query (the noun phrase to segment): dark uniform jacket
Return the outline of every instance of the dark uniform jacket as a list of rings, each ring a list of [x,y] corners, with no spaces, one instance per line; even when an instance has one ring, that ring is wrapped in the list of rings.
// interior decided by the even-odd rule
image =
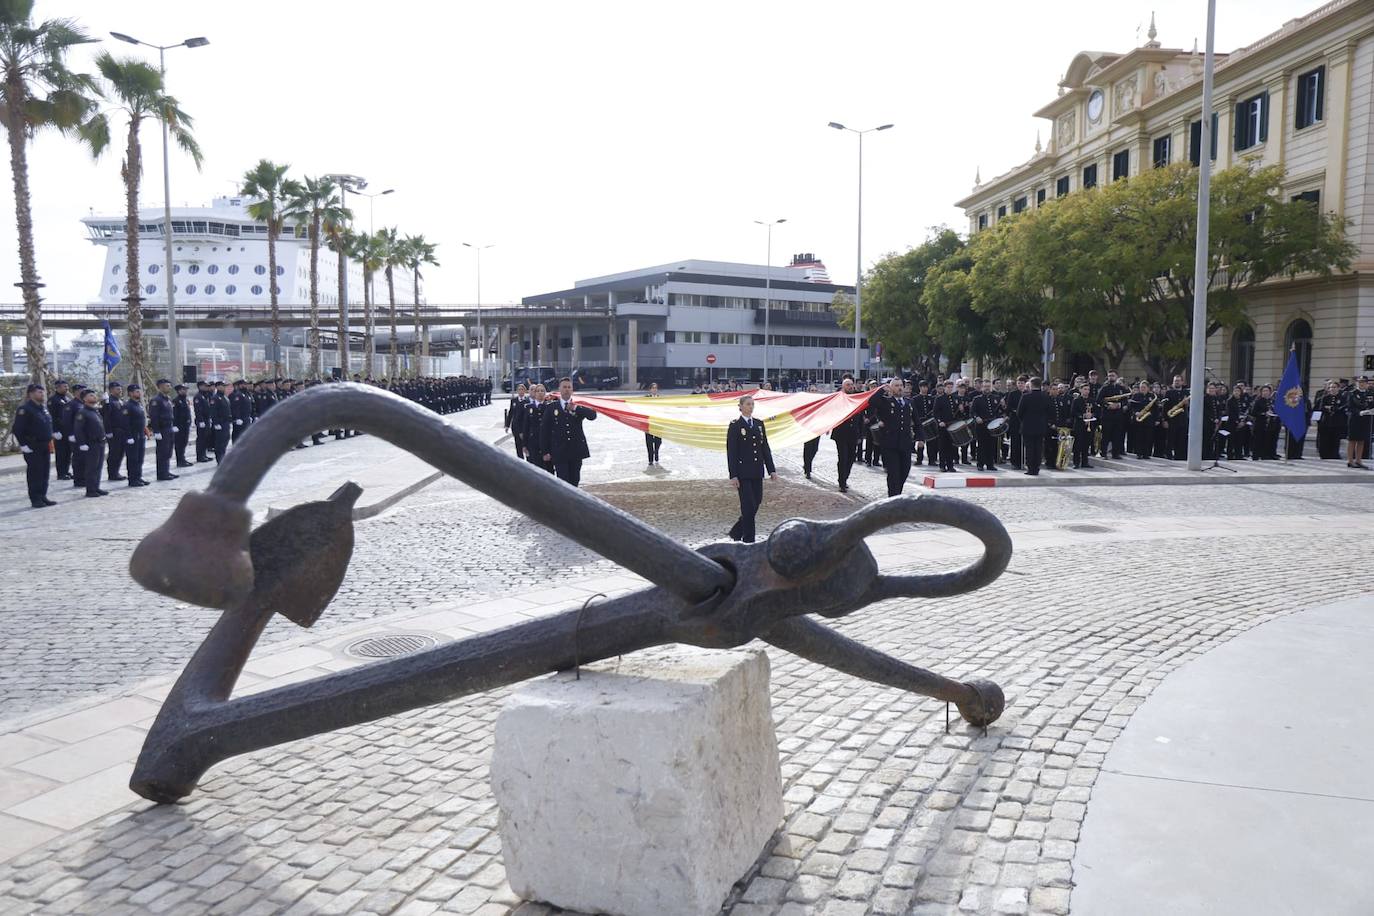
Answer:
[[[882,424],[875,432],[875,437],[881,448],[911,451],[913,447],[912,402],[904,397],[894,398],[889,395],[882,395],[874,398],[878,421]]]
[[[216,392],[208,398],[209,415],[208,420],[212,426],[227,429],[231,426],[233,418],[229,398]]]
[[[171,400],[164,395],[160,393],[151,398],[147,413],[147,424],[154,433],[167,437],[171,437],[175,425]]]
[[[47,408],[26,398],[17,410],[12,429],[12,433],[19,444],[30,448],[35,451],[46,451],[53,437],[53,424],[52,417]]]
[[[235,390],[228,398],[232,417],[232,424],[236,426],[247,426],[253,419],[253,404],[251,396],[244,392]]]
[[[69,440],[73,439],[76,422],[84,405],[80,398],[73,397],[66,403],[61,417],[54,418],[59,424],[64,437]]]
[[[63,422],[66,406],[74,399],[69,395],[54,392],[47,400],[46,408],[50,415],[54,428],[55,438],[63,435]]]
[[[762,479],[767,474],[775,474],[775,466],[762,420],[739,417],[732,421],[727,430],[727,459],[730,479]]]
[[[1041,389],[1030,389],[1022,394],[1018,404],[1017,412],[1024,432],[1032,436],[1044,433],[1048,428],[1054,415],[1054,404],[1052,398]]]
[[[103,446],[106,435],[106,431],[99,410],[93,406],[88,407],[83,404],[76,414],[73,428],[74,446],[78,448],[82,445],[90,446],[90,450],[94,451]]]
[[[194,411],[195,422],[197,427],[203,429],[209,427],[210,404],[211,392],[200,393],[199,391],[192,399],[192,404]]]
[[[184,431],[189,430],[192,416],[190,400],[184,394],[177,397],[172,401],[173,415],[173,425],[179,430]]]
[[[148,425],[148,420],[142,402],[131,399],[127,399],[124,403],[120,413],[119,424],[115,434],[126,441],[133,440],[143,436],[145,429]]]
[[[588,459],[590,452],[582,426],[583,420],[596,420],[597,414],[593,409],[569,401],[567,407],[561,399],[547,403],[542,419],[540,454],[550,454],[555,464],[570,460]]]
[[[119,427],[119,423],[122,411],[123,401],[118,398],[111,396],[99,407],[102,422],[106,433],[106,438],[113,438]]]

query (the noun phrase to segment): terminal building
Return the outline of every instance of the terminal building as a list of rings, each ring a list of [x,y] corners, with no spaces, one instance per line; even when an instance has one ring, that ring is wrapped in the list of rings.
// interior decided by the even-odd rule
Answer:
[[[1268,282],[1247,293],[1248,325],[1216,332],[1208,340],[1206,363],[1219,378],[1263,384],[1279,380],[1291,346],[1298,353],[1306,385],[1374,369],[1374,148],[1374,4],[1366,0],[1333,0],[1247,46],[1215,57],[1214,138],[1209,154],[1218,170],[1248,162],[1286,167],[1285,196],[1312,200],[1324,210],[1351,220],[1349,236],[1360,249],[1349,273],[1325,278],[1305,276]],[[1203,56],[1197,51],[1162,47],[1152,20],[1146,45],[1123,53],[1084,51],[1071,60],[1054,99],[1034,114],[1047,121],[1049,142],[1028,160],[994,179],[982,181],[956,205],[966,212],[970,234],[1057,197],[1169,163],[1200,163]],[[1065,369],[1091,368],[1092,356],[1070,354]]]
[[[854,333],[841,328],[831,307],[838,293],[853,299],[854,287],[831,283],[823,264],[810,253],[796,255],[789,266],[781,267],[698,260],[685,260],[577,281],[572,288],[525,297],[522,304],[540,309],[546,320],[536,327],[501,328],[497,352],[512,365],[569,368],[607,367],[617,372],[622,385],[637,388],[653,382],[680,388],[713,379],[761,380],[767,350],[769,378],[828,381],[852,371],[856,363]],[[869,360],[867,340],[860,340],[857,357],[861,369]],[[556,320],[559,310],[580,313],[566,322]],[[603,319],[583,318],[589,311],[607,316]]]

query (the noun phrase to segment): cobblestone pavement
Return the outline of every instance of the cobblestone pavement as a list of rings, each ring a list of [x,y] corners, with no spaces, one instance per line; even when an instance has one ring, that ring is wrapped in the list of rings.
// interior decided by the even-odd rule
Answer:
[[[1008,710],[986,737],[957,723],[946,736],[943,705],[842,676],[772,649],[774,703],[787,803],[787,820],[753,873],[738,885],[727,908],[732,914],[1067,913],[1075,843],[1103,756],[1134,710],[1170,670],[1254,625],[1294,609],[1293,593],[1309,605],[1334,600],[1362,581],[1355,571],[1298,563],[1281,588],[1245,569],[1273,567],[1293,556],[1292,540],[1277,534],[1220,543],[1175,538],[1158,552],[1141,543],[1142,560],[1092,551],[1081,563],[1058,547],[1021,552],[1010,575],[976,594],[933,602],[893,601],[864,610],[836,626],[851,637],[956,676],[990,675],[1008,692]],[[0,879],[0,912],[458,913],[546,913],[545,907],[519,903],[504,884],[494,807],[486,783],[492,724],[505,692],[497,691],[232,760],[215,769],[189,804],[111,815],[46,848],[22,855]],[[1307,545],[1317,552],[1345,547],[1339,531]],[[1112,593],[1102,590],[1104,563],[1116,571]]]

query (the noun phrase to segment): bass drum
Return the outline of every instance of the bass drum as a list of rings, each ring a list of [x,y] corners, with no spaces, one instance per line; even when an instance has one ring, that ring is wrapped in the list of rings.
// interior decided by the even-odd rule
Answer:
[[[974,438],[969,421],[961,420],[949,424],[947,430],[953,443],[957,448],[971,444]]]
[[[1009,425],[1007,418],[1003,417],[999,417],[991,420],[987,425],[989,434],[999,439],[1004,437],[1008,433]]]
[[[938,438],[940,430],[939,424],[937,420],[933,418],[926,418],[920,425],[920,438],[927,443]]]

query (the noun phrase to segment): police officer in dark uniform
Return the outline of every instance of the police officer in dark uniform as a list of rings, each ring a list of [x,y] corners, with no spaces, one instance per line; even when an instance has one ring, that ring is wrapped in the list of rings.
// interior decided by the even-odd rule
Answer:
[[[85,474],[86,454],[77,450],[74,438],[75,425],[82,409],[84,408],[84,393],[87,387],[77,384],[73,390],[73,396],[65,406],[62,415],[54,418],[71,450],[71,467],[73,487],[78,488],[85,486]]]
[[[1120,382],[1116,372],[1109,370],[1107,374],[1107,380],[1098,391],[1095,401],[1098,407],[1097,414],[1100,418],[1102,434],[1100,457],[1118,459],[1122,458],[1125,450],[1126,418],[1126,402],[1131,390]]]
[[[111,481],[123,481],[127,477],[119,475],[119,469],[124,456],[124,439],[115,434],[119,426],[122,412],[122,385],[118,382],[109,382],[107,388],[107,398],[101,409],[101,418],[105,431],[108,450],[106,457],[107,478]]]
[[[50,467],[50,446],[55,442],[52,418],[45,404],[46,392],[42,385],[30,384],[26,390],[26,398],[17,410],[11,433],[19,445],[25,461],[28,496],[33,508],[43,508],[57,504],[47,497]]]
[[[938,440],[925,441],[923,435],[925,421],[932,418],[934,414],[934,397],[929,393],[930,387],[929,381],[923,378],[919,380],[917,392],[912,399],[912,413],[915,455],[914,464],[919,465],[926,463],[934,467],[937,463]]]
[[[517,458],[523,460],[525,456],[525,421],[528,415],[526,408],[527,388],[522,382],[516,388],[505,415],[505,428],[511,432],[514,447]]]
[[[848,492],[847,483],[855,460],[858,443],[864,427],[864,410],[859,410],[847,420],[832,429],[830,435],[836,446],[837,460],[837,477],[840,492]],[[857,394],[852,377],[844,376],[841,389],[846,394]]]
[[[729,531],[729,537],[733,540],[751,543],[755,541],[755,517],[763,497],[763,480],[765,469],[770,479],[776,479],[776,471],[763,422],[752,418],[754,402],[752,397],[744,396],[739,401],[740,417],[731,422],[727,430],[727,463],[731,483],[738,492],[741,515]]]
[[[196,463],[206,463],[210,461],[209,454],[214,439],[209,416],[210,412],[209,404],[213,389],[207,381],[201,379],[197,384],[197,394],[191,399],[196,429]]]
[[[253,417],[252,399],[247,390],[247,380],[240,379],[234,384],[233,392],[228,398],[231,415],[231,441],[236,443],[247,430],[251,424]]]
[[[175,398],[172,403],[173,408],[174,450],[177,468],[191,467],[191,463],[186,458],[186,449],[189,441],[190,427],[192,420],[192,408],[187,396],[187,387],[183,384],[174,385]]]
[[[109,493],[99,487],[101,474],[104,463],[106,443],[106,432],[98,406],[98,394],[95,389],[86,389],[82,394],[81,408],[75,412],[72,435],[75,449],[83,456],[83,481],[87,497],[105,496]]]
[[[992,382],[985,380],[983,384],[983,390],[973,398],[970,408],[976,441],[976,456],[979,470],[995,471],[998,454],[998,442],[987,426],[1001,415],[1001,402],[992,389]]]
[[[896,496],[901,494],[910,471],[913,438],[912,423],[912,404],[905,396],[904,386],[901,378],[893,378],[888,385],[885,394],[875,395],[871,403],[876,405],[877,422],[873,432],[880,443],[883,465],[886,471],[888,496]]]
[[[128,487],[147,487],[148,483],[142,476],[146,445],[146,432],[148,421],[143,404],[141,386],[132,382],[128,387],[128,397],[123,406],[120,413],[119,425],[115,431],[115,440],[123,442],[127,467]]]
[[[940,471],[952,472],[956,470],[954,466],[956,451],[947,429],[948,425],[956,421],[958,412],[958,403],[954,383],[946,380],[943,392],[935,398],[933,412],[941,431],[936,441],[938,445]]]
[[[68,392],[69,388],[67,380],[57,379],[54,383],[54,391],[47,401],[47,408],[54,427],[53,437],[54,443],[54,457],[58,480],[71,480],[71,444],[63,432],[62,422],[67,406],[73,399]]]
[[[559,479],[575,487],[579,486],[581,464],[589,455],[589,449],[582,426],[583,420],[595,420],[597,415],[594,410],[584,405],[573,405],[573,385],[570,378],[565,377],[560,380],[558,399],[546,406],[541,423],[541,448],[545,462],[551,462]]]
[[[152,429],[155,445],[156,477],[157,481],[169,481],[178,478],[170,470],[175,435],[177,429],[174,418],[174,410],[170,395],[172,391],[170,381],[164,378],[157,381],[158,394],[151,399],[148,412],[148,425]]]
[[[216,463],[222,462],[225,451],[230,443],[233,426],[233,415],[231,405],[225,393],[226,386],[224,380],[217,380],[214,384],[214,392],[209,399],[209,419],[212,436],[211,445]]]

